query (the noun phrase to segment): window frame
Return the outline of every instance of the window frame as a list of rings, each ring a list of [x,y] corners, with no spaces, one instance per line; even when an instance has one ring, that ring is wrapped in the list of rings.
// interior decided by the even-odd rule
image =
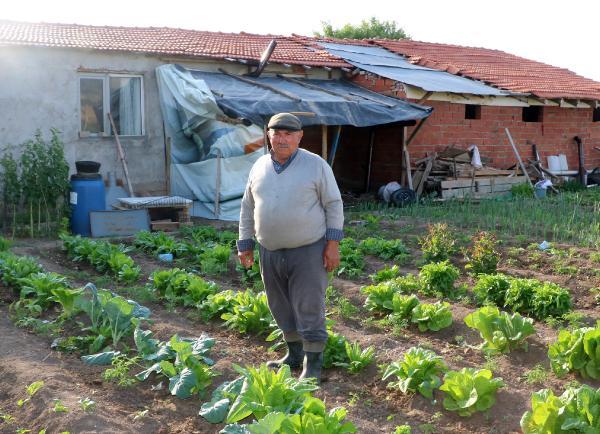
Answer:
[[[140,78],[140,102],[141,124],[141,133],[133,135],[125,135],[119,134],[119,137],[143,137],[146,135],[145,124],[145,116],[144,79],[143,75],[137,74],[103,73],[78,73],[78,124],[79,136],[83,138],[94,137],[114,137],[111,125],[107,115],[110,111],[110,78]],[[81,116],[82,112],[81,101],[81,80],[86,78],[93,79],[101,79],[103,83],[103,92],[102,96],[103,100],[103,111],[104,115],[103,124],[103,132],[99,133],[93,133],[81,130]]]

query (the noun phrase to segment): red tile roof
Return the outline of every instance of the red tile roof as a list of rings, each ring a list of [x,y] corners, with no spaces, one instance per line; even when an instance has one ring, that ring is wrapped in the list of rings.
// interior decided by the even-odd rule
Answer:
[[[423,66],[482,81],[493,86],[517,92],[529,93],[544,98],[560,98],[591,99],[600,100],[600,83],[593,80],[582,77],[567,69],[556,67],[517,56],[498,50],[405,40],[396,41],[388,40],[376,40],[372,42],[394,52],[405,56],[413,63]]]
[[[117,51],[138,52],[166,55],[213,58],[219,59],[232,58],[246,60],[259,60],[262,53],[272,39],[276,39],[278,43],[270,60],[270,62],[339,68],[352,66],[341,59],[331,55],[320,47],[307,47],[290,37],[273,35],[259,35],[244,33],[232,33],[210,32],[159,27],[106,27],[70,24],[28,23],[0,20],[0,45],[24,45],[81,48]]]
[[[0,20],[0,45],[24,45],[80,48],[147,53],[166,55],[223,59],[229,58],[257,61],[271,39],[276,39],[278,44],[271,57],[270,62],[333,68],[352,67],[343,60],[330,54],[316,43],[320,39],[296,35],[288,36],[211,32],[160,27],[108,27],[68,24],[29,23]],[[568,70],[526,59],[497,50],[404,40],[341,40],[327,39],[336,43],[375,44],[407,57],[413,63],[482,81],[493,86],[516,92],[530,93],[543,98],[567,98],[600,100],[600,83],[580,76]]]

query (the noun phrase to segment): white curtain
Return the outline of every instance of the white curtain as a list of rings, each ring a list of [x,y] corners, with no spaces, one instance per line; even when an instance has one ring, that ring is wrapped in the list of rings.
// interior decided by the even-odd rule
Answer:
[[[113,94],[111,99],[114,101],[114,97],[118,95],[118,105],[116,108],[118,111],[118,119],[117,126],[119,135],[142,135],[141,102],[141,78],[124,78],[111,78],[111,80],[116,80],[117,85],[115,91],[116,95]]]

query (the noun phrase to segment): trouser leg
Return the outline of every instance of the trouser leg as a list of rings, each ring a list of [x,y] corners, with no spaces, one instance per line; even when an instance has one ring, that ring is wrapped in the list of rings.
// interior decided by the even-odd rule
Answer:
[[[303,339],[298,333],[294,314],[289,296],[288,285],[287,266],[283,250],[269,251],[259,244],[260,265],[260,269],[270,310],[278,326],[282,331],[287,342],[296,342]]]
[[[288,291],[298,333],[302,336],[305,352],[319,353],[324,350],[327,339],[327,334],[325,322],[325,293],[328,282],[328,276],[323,264],[323,254],[325,246],[325,240],[323,239],[310,245],[287,250],[286,255],[288,275]]]

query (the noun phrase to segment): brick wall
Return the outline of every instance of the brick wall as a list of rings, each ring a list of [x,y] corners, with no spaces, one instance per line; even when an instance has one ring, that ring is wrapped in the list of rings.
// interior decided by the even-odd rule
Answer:
[[[531,158],[532,154],[531,146],[526,144],[526,140],[534,142],[543,161],[547,166],[547,156],[563,153],[567,156],[569,168],[574,170],[578,168],[578,149],[572,137],[577,136],[582,138],[585,149],[585,164],[588,169],[600,166],[600,151],[595,150],[594,146],[600,147],[600,122],[592,122],[592,109],[581,109],[543,106],[543,122],[522,122],[522,107],[481,106],[481,119],[473,120],[465,120],[465,105],[436,101],[427,101],[423,104],[434,108],[433,113],[411,142],[409,149],[412,159],[418,159],[429,153],[442,150],[449,145],[464,147],[473,144],[477,145],[482,155],[492,159],[492,166],[506,168],[517,162],[504,130],[505,126],[509,129],[522,158]],[[391,89],[393,81],[366,75],[358,75],[353,80],[358,84],[379,92],[401,96],[401,92],[397,92]],[[408,132],[409,136],[413,128],[409,127]]]

